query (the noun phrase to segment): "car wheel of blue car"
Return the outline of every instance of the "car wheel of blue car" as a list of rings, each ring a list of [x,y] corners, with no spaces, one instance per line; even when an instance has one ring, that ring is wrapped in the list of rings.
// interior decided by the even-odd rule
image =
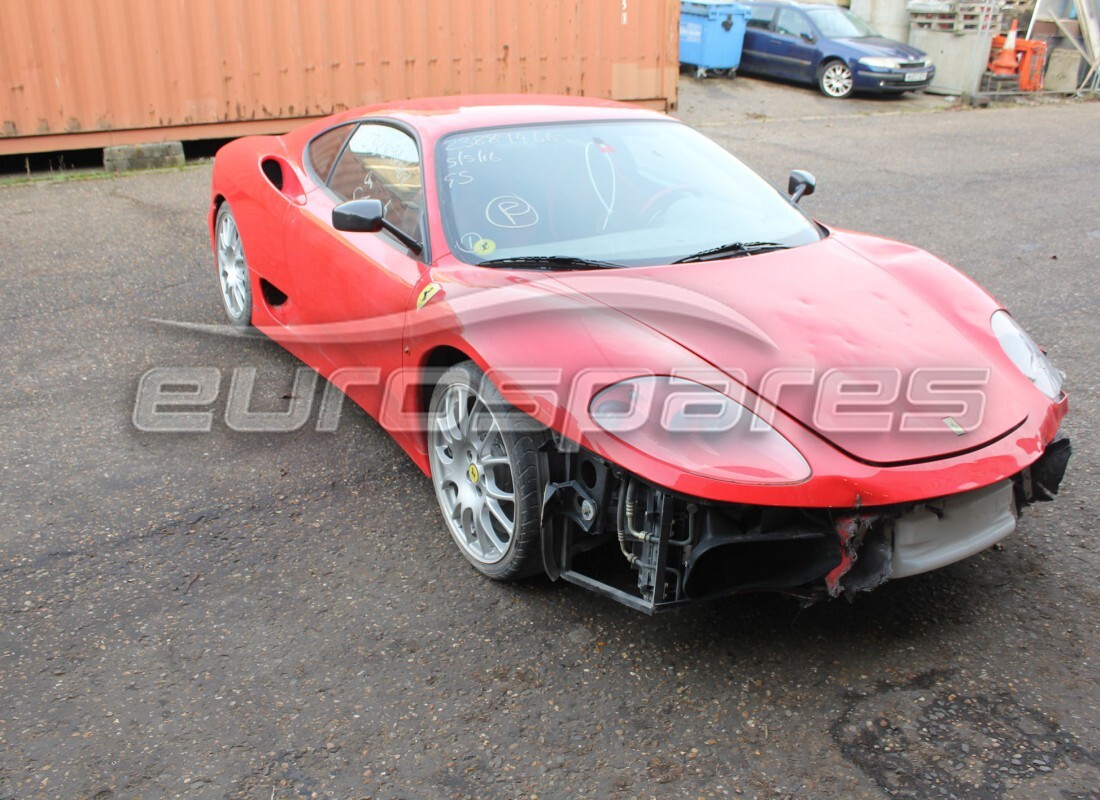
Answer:
[[[850,68],[843,61],[833,60],[825,63],[819,70],[818,81],[820,90],[827,96],[834,98],[845,98],[851,95],[854,87],[853,76]]]
[[[432,479],[447,528],[467,560],[481,573],[496,580],[510,580],[530,576],[542,570],[540,505],[542,492],[539,459],[548,435],[544,427],[508,403],[474,363],[468,361],[453,366],[441,378],[433,392],[428,415],[428,448]]]
[[[215,234],[216,257],[220,289],[225,311],[231,323],[236,326],[243,327],[250,325],[252,309],[252,298],[250,276],[239,231],[228,203],[223,203],[219,209],[216,217]]]

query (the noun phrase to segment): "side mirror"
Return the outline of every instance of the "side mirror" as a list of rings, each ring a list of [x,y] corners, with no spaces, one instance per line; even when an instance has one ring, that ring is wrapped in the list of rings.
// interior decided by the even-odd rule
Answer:
[[[408,247],[413,253],[418,255],[423,252],[424,245],[389,221],[384,218],[384,207],[381,201],[377,199],[362,198],[345,202],[333,208],[332,215],[332,223],[336,231],[374,233],[386,230]]]
[[[380,199],[357,199],[345,202],[333,208],[332,215],[332,224],[336,230],[348,232],[363,232],[374,233],[383,230],[384,209]]]
[[[813,34],[809,32],[802,32],[800,35],[801,39],[808,43],[812,43],[816,40]]]
[[[812,174],[804,170],[792,170],[789,177],[788,186],[788,193],[793,203],[797,203],[803,197],[813,194],[816,186],[816,179]]]

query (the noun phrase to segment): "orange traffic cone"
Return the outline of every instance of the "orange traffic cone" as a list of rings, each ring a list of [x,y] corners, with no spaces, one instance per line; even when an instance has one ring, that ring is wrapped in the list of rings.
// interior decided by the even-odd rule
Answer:
[[[1012,75],[1017,73],[1016,45],[1018,25],[1017,20],[1013,20],[1003,48],[997,57],[990,64],[990,71],[997,75]]]

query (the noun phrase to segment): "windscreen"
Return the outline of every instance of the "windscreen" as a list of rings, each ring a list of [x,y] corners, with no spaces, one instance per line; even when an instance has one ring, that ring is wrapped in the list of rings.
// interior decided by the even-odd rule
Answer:
[[[442,217],[451,252],[470,263],[506,258],[562,256],[601,260],[627,266],[669,263],[702,250],[734,242],[774,242],[791,248],[821,239],[820,229],[790,201],[724,149],[693,129],[674,121],[654,120],[519,126],[453,134],[439,141],[437,158]]]

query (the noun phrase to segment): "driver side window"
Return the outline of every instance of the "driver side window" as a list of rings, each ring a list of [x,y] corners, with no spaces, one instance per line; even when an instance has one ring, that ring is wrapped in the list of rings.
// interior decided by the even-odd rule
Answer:
[[[779,12],[776,24],[776,31],[779,33],[789,35],[796,37],[808,37],[812,35],[812,30],[808,21],[802,13],[793,9],[782,8]]]
[[[343,200],[366,198],[382,201],[387,220],[415,239],[421,239],[421,218],[423,191],[420,159],[415,140],[402,130],[388,125],[373,123],[363,123],[355,130],[336,163],[328,187]]]

